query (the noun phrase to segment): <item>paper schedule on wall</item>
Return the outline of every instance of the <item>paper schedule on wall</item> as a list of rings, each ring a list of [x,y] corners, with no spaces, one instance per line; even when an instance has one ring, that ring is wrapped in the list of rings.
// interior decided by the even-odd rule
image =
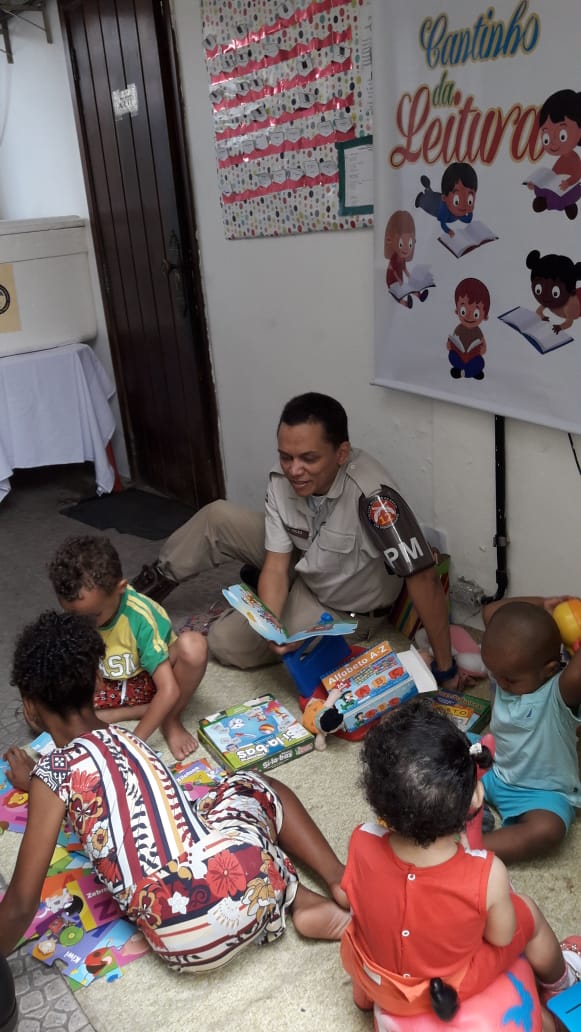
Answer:
[[[0,263],[0,333],[17,332],[21,330],[21,324],[12,263]]]
[[[372,203],[346,205],[340,200],[341,160],[340,147],[370,137],[372,127],[371,38],[371,0],[346,3],[342,0],[233,0],[227,5],[221,0],[202,0],[202,20],[214,129],[217,169],[225,233],[228,238],[284,235],[312,231],[357,228],[372,225]]]

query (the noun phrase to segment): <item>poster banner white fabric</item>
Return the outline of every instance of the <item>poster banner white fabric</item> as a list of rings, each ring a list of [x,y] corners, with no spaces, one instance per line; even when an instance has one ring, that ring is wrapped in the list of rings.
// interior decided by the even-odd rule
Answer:
[[[574,0],[500,0],[494,7],[471,0],[375,0],[373,60],[375,101],[375,383],[581,433],[581,98],[579,7]]]

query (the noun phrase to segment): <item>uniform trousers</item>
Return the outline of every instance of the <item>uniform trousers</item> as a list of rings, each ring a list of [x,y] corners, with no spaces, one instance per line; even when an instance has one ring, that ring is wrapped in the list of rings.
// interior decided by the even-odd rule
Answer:
[[[265,518],[263,513],[256,513],[224,500],[218,500],[205,506],[165,541],[159,556],[161,568],[179,582],[233,560],[262,567],[265,556]],[[234,610],[228,610],[209,626],[208,642],[211,653],[223,665],[244,669],[272,664],[280,660],[266,641],[252,629],[246,618]],[[291,557],[289,594],[281,618],[287,632],[293,634],[316,623],[324,610],[339,619],[345,619],[348,613],[327,606],[312,593],[293,567],[300,559],[300,552],[295,550]],[[385,617],[357,616],[358,628],[349,640],[364,642],[373,637]]]

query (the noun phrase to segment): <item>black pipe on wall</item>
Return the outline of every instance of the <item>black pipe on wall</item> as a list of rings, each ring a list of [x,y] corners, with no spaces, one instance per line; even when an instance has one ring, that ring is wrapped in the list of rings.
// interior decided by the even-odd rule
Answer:
[[[496,580],[497,590],[495,595],[483,596],[480,601],[482,605],[501,599],[504,595],[508,587],[507,553],[508,542],[506,512],[506,461],[505,438],[505,421],[503,416],[494,415],[495,437],[495,484],[496,506],[496,532],[492,543],[496,546],[497,558]]]

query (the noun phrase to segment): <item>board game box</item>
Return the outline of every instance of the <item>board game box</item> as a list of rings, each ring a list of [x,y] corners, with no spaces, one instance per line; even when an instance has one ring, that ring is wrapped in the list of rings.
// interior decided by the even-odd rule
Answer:
[[[451,717],[460,729],[465,732],[477,733],[485,729],[489,724],[491,713],[491,705],[489,700],[463,693],[444,689],[439,689],[431,694],[434,705]]]
[[[202,719],[199,724],[199,737],[201,744],[213,753],[228,771],[239,771],[250,769],[266,771],[313,750],[315,739],[291,713],[269,693],[259,697],[218,712]]]
[[[381,716],[383,712],[417,694],[435,687],[433,676],[415,649],[398,654],[387,641],[382,641],[321,679],[326,692],[340,688],[341,694],[334,706],[343,716],[343,729],[350,732],[364,726]]]

